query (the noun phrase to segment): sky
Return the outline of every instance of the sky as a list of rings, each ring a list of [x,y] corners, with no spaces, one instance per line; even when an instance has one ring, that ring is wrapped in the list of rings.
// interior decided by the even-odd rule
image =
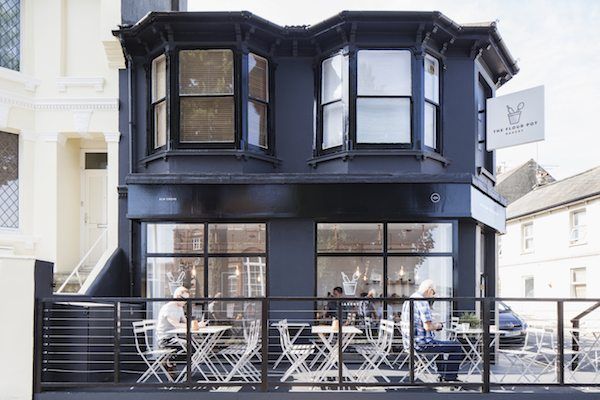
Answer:
[[[188,10],[193,11],[232,11],[247,10],[280,25],[312,25],[343,10],[397,10],[440,11],[458,23],[497,21],[500,33],[520,68],[520,72],[497,92],[497,96],[540,85],[545,85],[546,107],[546,137],[544,142],[523,145],[497,151],[497,163],[508,168],[515,167],[531,158],[535,159],[556,178],[560,179],[600,165],[600,122],[593,117],[600,115],[600,0],[428,0],[412,1],[404,0],[370,1],[312,0],[290,1],[258,0],[246,1],[220,0],[216,1],[188,0]]]

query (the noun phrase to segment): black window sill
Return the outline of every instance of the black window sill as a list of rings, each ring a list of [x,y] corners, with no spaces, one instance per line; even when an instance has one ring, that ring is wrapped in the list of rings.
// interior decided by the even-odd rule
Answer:
[[[430,151],[396,149],[390,150],[386,149],[382,150],[351,150],[341,151],[329,154],[320,155],[307,160],[307,163],[314,168],[320,163],[337,159],[341,159],[343,161],[350,161],[356,157],[362,157],[366,156],[371,157],[397,157],[408,156],[415,157],[419,160],[431,159],[442,163],[445,167],[450,164],[450,160],[449,160],[438,153]]]
[[[249,150],[227,149],[178,149],[176,150],[166,150],[158,151],[141,159],[139,162],[145,166],[150,162],[161,159],[167,161],[169,157],[190,156],[212,156],[233,157],[239,161],[246,161],[249,159],[255,159],[267,162],[273,164],[274,167],[281,164],[281,160],[273,156]]]

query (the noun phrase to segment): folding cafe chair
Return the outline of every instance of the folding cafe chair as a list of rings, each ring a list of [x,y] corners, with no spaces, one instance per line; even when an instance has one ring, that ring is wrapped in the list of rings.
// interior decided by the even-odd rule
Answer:
[[[152,376],[156,377],[157,381],[162,383],[161,374],[165,377],[168,382],[173,382],[173,379],[164,366],[167,359],[176,351],[173,349],[153,349],[150,344],[149,337],[155,329],[156,320],[142,320],[132,322],[133,328],[136,351],[148,368],[140,377],[136,383],[146,382]]]

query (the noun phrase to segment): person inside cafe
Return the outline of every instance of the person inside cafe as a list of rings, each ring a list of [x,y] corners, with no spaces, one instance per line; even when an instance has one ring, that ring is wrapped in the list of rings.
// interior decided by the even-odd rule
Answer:
[[[338,317],[337,311],[338,309],[338,301],[334,301],[332,300],[327,302],[327,312],[326,317],[329,319],[333,319]],[[338,286],[333,289],[332,294],[333,292],[332,297],[335,298],[342,298],[343,296],[343,288]],[[342,306],[343,308],[343,303]]]
[[[428,300],[414,300],[414,350],[421,353],[438,354],[436,360],[437,370],[439,375],[438,380],[441,382],[458,382],[458,370],[461,363],[464,358],[464,354],[461,343],[457,341],[444,341],[436,339],[436,332],[443,329],[443,323],[433,321],[431,308]],[[405,301],[403,305],[401,319],[403,323],[402,335],[403,343],[406,350],[410,347],[410,333],[409,329],[410,316],[409,301]],[[417,291],[410,296],[415,299],[433,298],[436,294],[434,281],[430,279],[426,279],[420,285]]]
[[[186,317],[184,312],[184,308],[186,304],[185,299],[190,297],[189,289],[181,285],[174,291],[173,296],[174,300],[167,303],[162,306],[159,312],[156,330],[157,343],[159,348],[164,349],[175,349],[176,352],[185,348],[185,340],[170,332],[175,329],[181,328],[186,329],[187,325]],[[173,359],[168,359],[166,365],[168,370],[174,369]]]

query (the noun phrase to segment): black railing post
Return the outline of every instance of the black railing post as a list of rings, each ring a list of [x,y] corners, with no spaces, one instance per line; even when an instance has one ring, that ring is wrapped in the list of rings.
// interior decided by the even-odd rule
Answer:
[[[264,392],[268,391],[268,363],[269,361],[268,356],[269,328],[269,298],[264,298],[261,303],[262,307],[261,315],[262,317],[262,340],[261,344],[262,348],[261,351],[262,355],[261,370],[261,390]]]
[[[193,315],[192,312],[192,304],[190,299],[187,299],[186,302],[186,372],[187,378],[186,380],[189,387],[192,383],[192,346],[191,342],[192,338],[191,329]]]
[[[483,366],[482,393],[490,393],[490,365],[491,361],[490,352],[490,328],[491,312],[490,308],[492,303],[491,304],[490,298],[487,297],[483,299],[482,309],[483,347]]]
[[[410,337],[409,344],[410,345],[409,352],[409,375],[411,384],[415,382],[415,375],[414,371],[415,367],[414,340],[415,340],[414,333],[414,303],[412,299],[407,299],[409,302],[409,339]]]
[[[33,356],[34,354],[33,375],[33,393],[41,393],[42,371],[42,362],[44,342],[43,335],[43,301],[36,299],[34,305],[34,349]]]
[[[121,336],[120,332],[121,326],[120,313],[121,315],[121,304],[118,300],[114,304],[114,314],[113,319],[114,339],[113,343],[114,353],[114,383],[120,383],[120,356]]]
[[[342,341],[343,325],[342,301],[338,298],[337,307],[338,329],[338,386],[342,389],[343,377],[343,367],[342,369],[343,361],[343,345]]]
[[[558,300],[557,305],[557,327],[558,331],[557,338],[558,342],[557,373],[558,374],[557,378],[560,385],[564,385],[564,305],[563,300]]]

